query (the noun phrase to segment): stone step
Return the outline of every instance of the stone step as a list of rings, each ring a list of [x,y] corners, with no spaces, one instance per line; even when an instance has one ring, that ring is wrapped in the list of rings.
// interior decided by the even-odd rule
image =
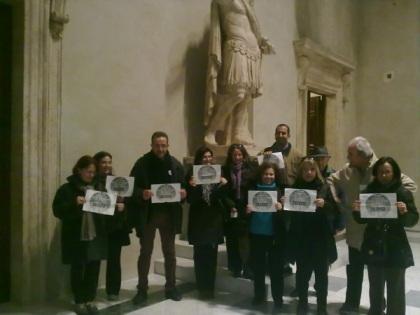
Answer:
[[[182,258],[193,260],[193,246],[188,243],[188,241],[182,240],[176,240],[175,243],[175,248],[176,256]],[[218,266],[223,268],[227,268],[227,257],[226,246],[222,244],[218,246]]]
[[[226,268],[219,267],[217,268],[216,283],[216,289],[219,291],[237,293],[249,296],[253,296],[253,284],[252,280],[241,278],[234,278]],[[176,277],[183,282],[188,282],[195,283],[195,276],[193,260],[184,258],[177,257],[176,272]],[[164,259],[159,259],[154,261],[154,271],[156,274],[163,275],[165,274],[164,267]],[[285,276],[285,292],[287,292],[294,287],[294,275]],[[268,277],[266,277],[266,292],[270,298],[271,294]]]
[[[216,284],[216,290],[221,291],[236,293],[240,293],[246,295],[252,296],[253,292],[253,284],[251,280],[242,278],[233,278],[230,272],[225,268],[217,267]],[[176,272],[176,277],[183,282],[195,283],[195,278],[194,265],[193,260],[184,258],[177,257]],[[159,259],[154,261],[154,272],[161,275],[165,275],[164,264],[164,259]]]
[[[216,279],[216,290],[221,291],[239,293],[244,295],[253,296],[253,283],[251,280],[242,278],[233,278],[230,272],[227,268],[227,257],[225,245],[220,245],[218,252],[218,263]],[[177,239],[175,243],[176,247],[177,262],[176,265],[176,277],[183,282],[195,283],[195,277],[193,257],[193,246],[186,241]],[[347,263],[347,246],[344,239],[337,242],[338,260],[331,266],[330,271],[340,267]],[[157,259],[154,263],[154,273],[165,276],[164,259]],[[288,292],[295,287],[294,275],[289,275],[285,277],[284,282],[285,292]],[[266,290],[269,297],[271,296],[269,282],[269,278],[266,277]]]
[[[336,242],[337,252],[338,256],[336,261],[330,266],[330,270],[333,270],[341,267],[348,264],[348,247],[345,239],[343,239],[341,240]]]
[[[348,256],[348,248],[346,244],[345,239],[340,239],[342,240],[337,240],[336,244],[337,248],[338,256],[337,260],[331,265],[330,270],[333,270],[347,264]],[[189,259],[193,260],[193,246],[188,243],[188,241],[182,240],[175,240],[176,252],[176,256],[182,258]],[[227,268],[227,256],[226,247],[224,244],[220,244],[218,250],[218,266],[223,268]]]

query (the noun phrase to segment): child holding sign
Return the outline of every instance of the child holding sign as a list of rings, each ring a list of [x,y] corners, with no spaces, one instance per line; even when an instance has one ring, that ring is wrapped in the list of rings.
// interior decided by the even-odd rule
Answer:
[[[290,240],[291,256],[296,262],[297,267],[296,278],[296,283],[299,300],[297,314],[306,314],[308,310],[308,287],[312,272],[315,272],[315,287],[317,295],[317,314],[327,314],[327,309],[328,269],[330,264],[334,262],[337,258],[337,251],[333,234],[329,224],[328,217],[331,213],[336,212],[337,208],[330,193],[328,186],[324,183],[318,167],[313,158],[305,158],[299,166],[297,179],[291,188],[317,191],[317,197],[315,201],[316,208],[315,212],[302,212],[296,211],[292,212],[290,231]]]
[[[284,211],[282,211],[282,204],[277,200],[281,195],[281,189],[283,189],[286,179],[275,164],[264,162],[258,169],[256,178],[256,182],[251,188],[255,191],[277,191],[276,200],[272,200],[272,204],[278,212],[265,212],[264,209],[256,211],[258,200],[251,200],[247,206],[246,211],[250,218],[249,233],[250,243],[250,254],[251,264],[254,274],[254,294],[253,305],[260,305],[266,301],[265,282],[265,278],[267,267],[269,272],[270,278],[272,295],[276,309],[280,309],[283,304],[283,277],[284,251],[286,228],[284,217]],[[268,204],[266,198],[261,198],[261,204]],[[267,206],[267,211],[271,207]]]
[[[414,265],[413,255],[404,228],[414,226],[418,221],[419,217],[412,194],[401,185],[401,171],[396,161],[390,157],[382,157],[374,164],[372,172],[374,177],[373,181],[365,189],[364,193],[396,193],[397,201],[396,205],[398,212],[398,217],[394,219],[383,219],[377,218],[373,219],[361,218],[360,211],[360,201],[356,200],[353,205],[353,217],[359,223],[367,223],[361,250],[368,266],[370,306],[369,314],[383,314],[384,306],[384,288],[386,282],[387,290],[387,314],[405,314],[405,269]]]

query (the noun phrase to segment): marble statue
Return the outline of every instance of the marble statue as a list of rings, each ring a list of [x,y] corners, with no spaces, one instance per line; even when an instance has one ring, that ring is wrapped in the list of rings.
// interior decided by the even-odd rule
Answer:
[[[274,48],[267,39],[261,35],[260,28],[255,13],[253,0],[213,0],[211,6],[211,16],[208,71],[207,76],[207,86],[204,123],[206,127],[205,140],[206,145],[217,145],[222,143],[216,143],[216,133],[222,130],[225,140],[224,145],[235,143],[253,146],[253,139],[248,127],[248,107],[256,97],[260,96],[262,92],[261,71],[261,64],[262,54],[274,54]]]

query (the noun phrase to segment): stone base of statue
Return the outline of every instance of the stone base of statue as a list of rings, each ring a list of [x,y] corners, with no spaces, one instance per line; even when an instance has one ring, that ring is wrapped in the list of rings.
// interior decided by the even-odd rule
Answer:
[[[207,147],[213,151],[214,158],[215,157],[225,157],[227,156],[227,152],[230,145],[223,145],[215,144],[217,145],[206,144]],[[250,157],[251,156],[255,156],[262,151],[262,148],[260,148],[255,145],[243,145],[247,151]]]

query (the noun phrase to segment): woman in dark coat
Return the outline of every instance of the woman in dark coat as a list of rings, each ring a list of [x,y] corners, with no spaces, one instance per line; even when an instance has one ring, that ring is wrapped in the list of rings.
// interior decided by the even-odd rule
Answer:
[[[106,292],[109,301],[117,301],[121,286],[121,248],[130,244],[130,240],[129,236],[130,230],[127,220],[127,212],[125,208],[123,197],[117,197],[116,209],[113,216],[107,217],[108,247],[108,252],[106,272]],[[94,159],[96,163],[97,172],[96,179],[97,190],[106,191],[106,178],[108,175],[113,176],[112,161],[112,156],[109,152],[101,151],[94,155]]]
[[[258,305],[266,302],[266,296],[265,277],[268,272],[270,277],[271,287],[271,291],[275,307],[278,310],[283,306],[283,268],[285,257],[285,246],[287,241],[286,224],[285,218],[288,214],[283,211],[280,199],[286,182],[286,178],[285,174],[281,172],[275,164],[264,162],[258,169],[255,180],[255,183],[251,185],[250,190],[261,191],[276,191],[277,195],[277,202],[275,205],[277,212],[265,212],[261,211],[255,212],[251,204],[247,206],[247,211],[249,218],[250,259],[254,276],[254,295],[253,304]]]
[[[100,264],[101,259],[106,259],[107,255],[107,242],[105,222],[105,216],[96,213],[84,212],[82,208],[85,201],[85,194],[87,189],[94,189],[95,161],[91,156],[82,156],[77,162],[73,169],[73,174],[67,178],[68,182],[60,187],[55,196],[53,203],[53,214],[62,221],[62,226],[61,238],[62,244],[62,260],[64,264],[70,264],[71,287],[75,302],[76,314],[97,314],[98,310],[92,302],[95,298],[97,289]]]
[[[404,228],[414,226],[418,221],[419,217],[412,194],[401,185],[401,171],[395,160],[390,157],[382,157],[375,164],[372,171],[374,178],[363,193],[396,193],[398,217],[393,219],[360,218],[360,201],[355,201],[353,205],[353,216],[357,222],[367,224],[362,245],[362,252],[368,265],[370,306],[369,315],[383,314],[385,308],[384,289],[386,282],[387,290],[387,297],[386,314],[391,315],[405,315],[405,269],[414,265],[413,255]]]
[[[290,237],[290,250],[291,258],[296,261],[297,268],[296,277],[297,291],[299,299],[297,311],[297,314],[306,314],[308,310],[308,291],[309,281],[313,271],[315,274],[317,301],[317,310],[318,314],[327,314],[328,271],[329,267],[337,258],[337,251],[333,233],[330,227],[328,217],[339,210],[338,209],[331,195],[328,185],[324,183],[318,167],[314,159],[308,157],[302,161],[298,171],[298,176],[295,182],[291,188],[297,189],[314,190],[318,193],[315,201],[316,207],[316,212],[291,212]]]
[[[228,200],[224,191],[227,180],[222,177],[219,184],[213,184],[197,185],[195,179],[190,171],[186,178],[187,186],[187,200],[190,204],[188,227],[188,242],[194,246],[194,263],[197,287],[201,298],[206,299],[210,299],[214,298],[214,291],[217,262],[217,258],[218,244],[223,243],[223,231],[225,207],[233,207],[233,202]],[[213,153],[208,147],[202,147],[197,150],[195,157],[194,165],[211,164],[213,160]]]
[[[246,212],[247,198],[247,191],[251,180],[255,174],[256,166],[251,162],[246,149],[242,144],[232,144],[228,150],[225,164],[222,169],[222,175],[228,180],[227,191],[228,197],[234,201],[234,207],[228,209],[228,218],[225,225],[226,244],[228,260],[228,268],[232,273],[234,277],[243,276],[247,278],[251,278],[252,274],[248,264],[249,250],[248,225],[248,218]]]

